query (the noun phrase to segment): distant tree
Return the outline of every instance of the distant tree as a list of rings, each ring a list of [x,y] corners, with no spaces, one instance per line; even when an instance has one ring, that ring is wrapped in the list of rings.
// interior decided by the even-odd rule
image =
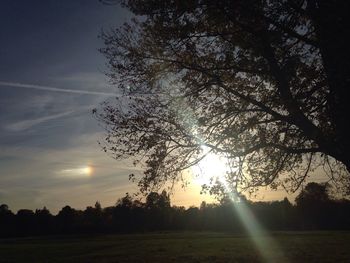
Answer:
[[[27,235],[35,233],[35,215],[33,211],[28,209],[21,209],[17,211],[16,216],[16,231],[21,235]]]
[[[157,230],[155,229],[161,230],[165,229],[169,224],[171,216],[170,215],[170,198],[167,192],[163,190],[161,194],[160,194],[156,192],[151,192],[147,195],[145,204],[144,206],[147,211],[148,224],[148,228],[152,230]]]
[[[307,225],[303,227],[311,228],[324,228],[329,225],[333,221],[332,218],[334,214],[331,208],[334,204],[331,200],[329,194],[330,185],[326,183],[322,184],[312,182],[307,184],[306,186],[295,199],[297,206],[298,210],[300,211],[303,223]]]
[[[42,234],[47,234],[52,233],[52,225],[53,217],[48,209],[44,206],[43,209],[36,209],[35,212],[36,230],[37,233]]]
[[[1,204],[0,207],[0,216],[5,216],[9,214],[12,214],[11,209],[10,211],[8,205],[4,204]]]
[[[125,96],[104,104],[102,112],[96,112],[97,116],[106,126],[108,133],[104,149],[114,154],[115,158],[132,157],[136,163],[143,161],[147,168],[139,182],[140,190],[149,190],[171,181],[181,180],[181,172],[199,162],[207,154],[212,152],[226,156],[235,168],[228,179],[232,186],[251,187],[269,185],[273,187],[283,184],[295,191],[315,167],[323,166],[331,178],[349,180],[350,160],[350,127],[348,123],[350,66],[349,47],[350,1],[292,0],[257,1],[253,0],[225,0],[221,1],[199,0],[188,1],[134,0],[120,0],[121,4],[140,18],[102,35],[106,46],[101,50],[109,60],[111,81],[119,87]]]
[[[247,207],[262,225],[268,230],[314,230],[319,229],[350,230],[350,201],[346,199],[330,199],[328,195],[329,185],[312,183],[307,185],[298,197],[296,206],[291,204],[287,198],[281,201],[265,202],[255,202],[242,199],[241,203],[235,203],[230,199],[222,203],[210,203],[202,202],[199,208],[194,206],[187,208],[183,207],[171,206],[169,196],[165,191],[159,194],[154,192],[149,194],[149,198],[143,202],[139,200],[134,200],[127,194],[118,205],[99,209],[101,205],[89,206],[83,211],[74,209],[69,206],[63,207],[56,216],[51,215],[47,208],[34,210],[20,209],[15,216],[9,209],[7,205],[0,205],[0,238],[9,237],[60,234],[105,233],[131,233],[138,232],[172,230],[181,231],[185,230],[196,231],[229,231],[242,233],[247,230],[244,223],[241,219],[240,205]]]
[[[166,191],[162,191],[161,195],[156,192],[152,192],[147,195],[146,200],[145,207],[149,209],[161,209],[170,208],[170,198]]]
[[[19,217],[32,217],[34,216],[34,212],[32,210],[28,209],[20,209],[18,210],[16,215]]]
[[[281,203],[280,211],[281,217],[281,223],[285,229],[290,229],[288,230],[294,229],[296,228],[297,222],[297,216],[295,210],[295,208],[288,199],[288,198],[285,197]]]
[[[200,205],[199,209],[202,211],[206,209],[208,205],[207,204],[205,201],[202,201]]]
[[[84,227],[86,231],[91,232],[96,232],[101,231],[102,225],[103,225],[102,210],[100,203],[97,200],[94,207],[89,206],[84,210],[83,215]]]
[[[35,216],[40,217],[47,218],[52,216],[49,210],[44,206],[43,209],[36,209],[35,212]]]
[[[132,197],[128,192],[124,197],[118,199],[114,210],[113,211],[113,218],[114,224],[117,229],[121,231],[132,231],[132,229],[134,225],[133,219],[133,215],[134,201]]]
[[[56,218],[60,232],[65,233],[78,233],[81,225],[81,218],[80,213],[76,210],[67,205],[66,205],[59,211],[56,217]]]
[[[201,230],[201,228],[200,221],[201,223],[200,216],[200,211],[198,207],[192,206],[186,210],[184,214],[185,222],[185,228],[188,230]]]
[[[57,216],[60,217],[69,219],[75,216],[76,212],[75,209],[74,209],[67,205],[68,206],[64,206],[59,212]]]
[[[331,186],[327,183],[323,184],[316,183],[314,182],[310,182],[312,183],[308,183],[305,187],[299,194],[296,198],[295,200],[297,205],[300,206],[318,203],[323,202],[327,202],[330,200],[329,191]]]
[[[14,231],[15,225],[14,218],[15,220],[14,215],[7,205],[5,204],[1,204],[0,207],[0,237],[5,237],[10,236]]]
[[[118,200],[116,204],[116,206],[127,208],[131,208],[133,205],[133,200],[131,196],[130,197],[129,193],[125,193],[127,194],[123,197],[119,199]]]
[[[100,202],[96,201],[94,208],[98,211],[101,212],[102,210],[102,208]]]

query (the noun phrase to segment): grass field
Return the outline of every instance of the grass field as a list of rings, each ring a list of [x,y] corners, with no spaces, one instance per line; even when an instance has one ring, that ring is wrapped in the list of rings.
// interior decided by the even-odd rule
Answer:
[[[269,236],[263,236],[252,239],[243,235],[216,233],[159,233],[149,234],[111,235],[68,237],[49,237],[6,239],[0,239],[0,262],[153,262],[278,262],[350,262],[350,232],[279,232]],[[261,253],[257,248],[256,243],[264,244],[267,249]]]

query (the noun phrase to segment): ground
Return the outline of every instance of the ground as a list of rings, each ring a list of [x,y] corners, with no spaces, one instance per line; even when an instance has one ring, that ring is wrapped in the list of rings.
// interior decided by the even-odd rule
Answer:
[[[0,262],[136,262],[209,262],[289,262],[350,262],[350,232],[277,232],[270,235],[250,238],[245,235],[218,233],[163,233],[116,235],[40,237],[30,238],[0,239]],[[264,248],[259,250],[257,244]]]

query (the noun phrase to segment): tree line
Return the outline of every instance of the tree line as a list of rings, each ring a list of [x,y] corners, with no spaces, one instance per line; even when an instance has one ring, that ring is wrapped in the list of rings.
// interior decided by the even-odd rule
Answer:
[[[46,207],[34,211],[27,209],[20,209],[15,215],[6,204],[0,205],[0,237],[30,236],[37,235],[75,234],[120,233],[129,233],[153,231],[226,231],[242,233],[246,230],[240,219],[238,206],[246,206],[261,225],[269,230],[350,230],[350,201],[346,199],[336,199],[331,197],[329,184],[310,183],[300,192],[293,205],[286,197],[283,201],[261,202],[248,201],[244,196],[240,196],[240,202],[233,203],[229,198],[223,198],[219,204],[208,204],[203,201],[199,207],[192,206],[188,208],[171,205],[169,194],[165,190],[161,193],[152,192],[147,195],[145,201],[138,200],[127,194],[113,206],[102,208],[98,201],[93,207],[89,206],[84,210],[77,210],[67,205],[60,210],[57,215],[52,215]]]

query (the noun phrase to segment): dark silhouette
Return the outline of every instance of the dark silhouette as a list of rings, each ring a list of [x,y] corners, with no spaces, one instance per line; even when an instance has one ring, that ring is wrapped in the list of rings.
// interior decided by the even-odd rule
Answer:
[[[120,28],[101,34],[106,43],[102,51],[109,60],[111,81],[126,95],[103,105],[102,111],[95,111],[96,115],[105,125],[108,132],[106,151],[111,152],[116,158],[133,157],[136,163],[142,158],[147,167],[139,183],[141,190],[146,190],[181,178],[181,170],[197,163],[207,152],[224,154],[236,169],[228,177],[228,181],[233,188],[238,183],[245,187],[285,185],[295,191],[315,168],[324,166],[329,176],[349,190],[350,152],[350,125],[348,125],[350,64],[349,48],[350,20],[350,2],[339,0],[326,1],[316,0],[257,1],[253,0],[194,1],[138,1],[120,0],[121,4],[135,15],[135,19]],[[102,1],[112,4],[113,0]]]
[[[19,210],[15,216],[6,205],[0,205],[0,237],[28,236],[41,235],[109,233],[127,233],[153,231],[228,231],[242,234],[245,230],[238,214],[239,209],[234,208],[243,205],[247,207],[264,227],[269,230],[350,230],[350,201],[343,199],[333,199],[328,193],[330,186],[326,184],[309,183],[299,194],[294,205],[289,202],[287,198],[281,201],[265,202],[252,202],[242,198],[240,203],[234,203],[228,199],[224,199],[220,204],[208,204],[204,202],[199,207],[192,207],[188,208],[171,206],[169,196],[164,190],[161,194],[153,192],[147,196],[145,202],[133,199],[129,194],[118,200],[115,206],[102,208],[98,201],[94,207],[89,206],[83,211],[74,209],[69,206],[63,207],[55,217],[45,207],[34,212],[26,209]]]

